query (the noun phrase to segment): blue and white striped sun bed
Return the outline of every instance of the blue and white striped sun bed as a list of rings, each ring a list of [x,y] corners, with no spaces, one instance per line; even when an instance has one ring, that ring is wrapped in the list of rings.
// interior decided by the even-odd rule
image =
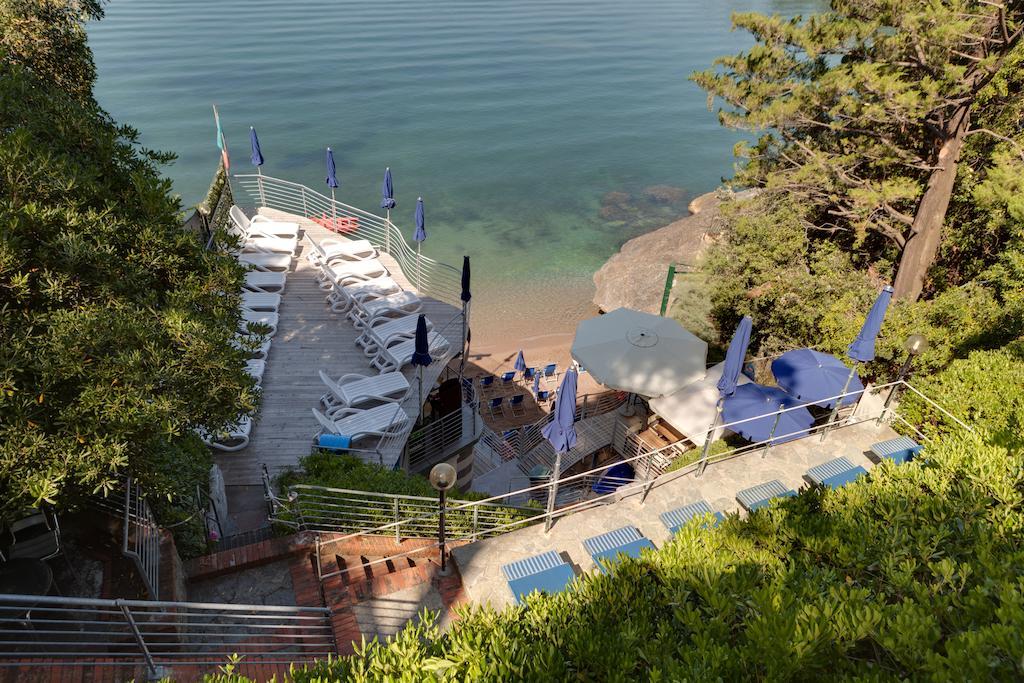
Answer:
[[[717,525],[720,521],[724,521],[724,516],[721,512],[713,511],[709,504],[704,499],[663,513],[659,516],[662,522],[669,530],[673,534],[677,533],[680,529],[692,519],[696,517],[702,517],[709,514],[715,516],[711,522],[712,526]]]
[[[736,496],[737,500],[747,512],[752,512],[768,505],[772,499],[783,497],[793,497],[797,495],[795,491],[786,488],[780,480],[772,480],[765,483],[739,491]]]
[[[903,436],[876,443],[871,446],[871,452],[880,459],[887,459],[897,464],[902,464],[908,461],[922,451],[924,447],[908,437]]]
[[[854,465],[845,457],[839,457],[811,468],[805,474],[806,478],[816,485],[836,489],[868,473],[863,467]]]
[[[571,565],[565,563],[555,551],[548,552],[504,565],[500,567],[517,604],[521,604],[528,595],[536,591],[551,593],[560,592],[569,586],[575,577]]]
[[[625,526],[582,541],[584,547],[602,573],[608,573],[610,567],[619,560],[622,555],[634,558],[639,558],[642,549],[656,549],[652,542],[642,535],[635,526]]]

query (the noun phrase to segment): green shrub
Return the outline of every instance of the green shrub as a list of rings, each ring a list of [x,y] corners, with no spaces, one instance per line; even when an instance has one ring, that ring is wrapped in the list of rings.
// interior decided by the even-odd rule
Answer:
[[[991,351],[975,351],[966,358],[954,361],[949,367],[938,373],[915,380],[912,384],[927,396],[960,419],[988,434],[990,439],[1013,449],[1024,449],[1024,341]],[[906,392],[900,403],[900,413],[911,422],[934,434],[946,434],[956,426],[940,411],[913,392]]]
[[[1024,475],[1020,451],[986,442],[978,436],[956,433],[929,447],[926,458],[904,466],[882,465],[858,482],[836,491],[811,491],[742,520],[734,515],[710,531],[693,522],[660,550],[623,564],[610,576],[589,572],[564,594],[531,597],[526,605],[497,612],[485,606],[468,607],[446,634],[429,625],[410,626],[386,643],[371,643],[351,657],[315,665],[296,673],[297,681],[444,680],[502,681],[511,680],[1020,680],[1024,673],[1024,549],[1019,542],[1024,529]]]

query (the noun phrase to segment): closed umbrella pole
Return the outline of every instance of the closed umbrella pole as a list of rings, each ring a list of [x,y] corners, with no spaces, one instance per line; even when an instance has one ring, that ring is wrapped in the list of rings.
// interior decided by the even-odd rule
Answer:
[[[782,414],[782,406],[780,405],[776,414],[772,427],[765,445],[762,451],[762,458],[766,457],[768,451],[771,445],[780,421]]]
[[[752,327],[752,319],[748,316],[744,316],[738,325],[729,345],[723,367],[722,374],[717,385],[719,396],[716,406],[716,412],[708,432],[705,438],[700,464],[697,471],[697,476],[701,476],[706,468],[711,444],[723,411],[725,398],[734,394],[736,390],[750,338]]]
[[[551,476],[545,528],[545,532],[550,530],[556,500],[561,467],[561,456],[576,445],[577,437],[574,427],[576,412],[577,370],[571,367],[565,374],[558,389],[553,418],[542,430],[542,434],[553,446],[555,453],[554,469]]]
[[[264,162],[259,141],[255,129],[251,125],[250,130],[251,154],[251,162],[256,168],[258,176],[258,187],[261,206],[266,206],[261,168]]]
[[[326,183],[331,188],[332,230],[337,230],[336,203],[335,194],[335,190],[339,185],[336,175],[336,168],[333,153],[329,146],[326,152],[326,160],[327,172]]]
[[[414,216],[416,229],[413,238],[417,246],[417,281],[416,285],[420,292],[424,294],[424,289],[422,281],[422,268],[421,245],[426,238],[424,209],[422,197],[417,198],[417,204]]]
[[[464,255],[461,277],[461,288],[460,299],[462,302],[462,315],[461,319],[462,329],[462,355],[460,363],[460,383],[462,379],[468,348],[469,340],[467,334],[469,307],[472,296],[470,289],[470,282],[471,276],[469,255]]]
[[[394,198],[394,191],[392,175],[389,167],[387,167],[385,173],[382,185],[382,197],[381,208],[386,209],[385,247],[385,251],[390,253],[390,240],[392,227],[390,216],[390,210],[396,206],[396,202]]]
[[[893,292],[893,288],[887,284],[879,294],[867,315],[858,335],[847,349],[847,355],[854,363],[840,396],[822,433],[821,439],[823,442],[838,416],[839,409],[856,372],[856,368],[859,363],[872,361],[875,357],[875,344],[886,314]]]

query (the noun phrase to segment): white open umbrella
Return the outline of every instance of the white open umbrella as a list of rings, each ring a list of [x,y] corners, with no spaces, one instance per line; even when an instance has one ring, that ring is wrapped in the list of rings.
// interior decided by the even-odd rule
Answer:
[[[590,373],[595,380],[604,386],[650,398],[672,393],[689,384],[704,378],[708,344],[685,329],[674,320],[626,308],[619,308],[607,314],[583,321],[578,326],[571,351],[573,358]]]
[[[721,377],[724,363],[720,363],[709,368],[704,379],[689,385],[674,393],[648,401],[652,410],[675,429],[699,447],[703,446],[709,426],[716,417],[716,408],[720,395],[717,384]],[[741,374],[738,379],[737,385],[748,384],[750,380]],[[723,429],[719,426],[714,435],[715,440],[721,436]]]

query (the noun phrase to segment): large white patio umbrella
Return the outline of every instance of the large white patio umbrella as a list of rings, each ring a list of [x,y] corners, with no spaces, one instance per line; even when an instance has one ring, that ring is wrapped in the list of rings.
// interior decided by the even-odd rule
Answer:
[[[686,386],[678,391],[660,398],[650,400],[649,405],[653,411],[675,429],[699,447],[703,447],[710,424],[716,419],[716,407],[720,396],[717,385],[722,373],[724,363],[720,363],[709,368],[704,379]],[[737,385],[749,384],[750,380],[741,374],[738,379]],[[718,426],[713,439],[720,438],[724,429]]]
[[[609,388],[633,393],[649,398],[658,397],[672,393],[689,384],[704,379],[708,344],[683,328],[676,320],[625,308],[620,308],[603,315],[583,321],[578,326],[571,350],[572,356],[599,383]]]

